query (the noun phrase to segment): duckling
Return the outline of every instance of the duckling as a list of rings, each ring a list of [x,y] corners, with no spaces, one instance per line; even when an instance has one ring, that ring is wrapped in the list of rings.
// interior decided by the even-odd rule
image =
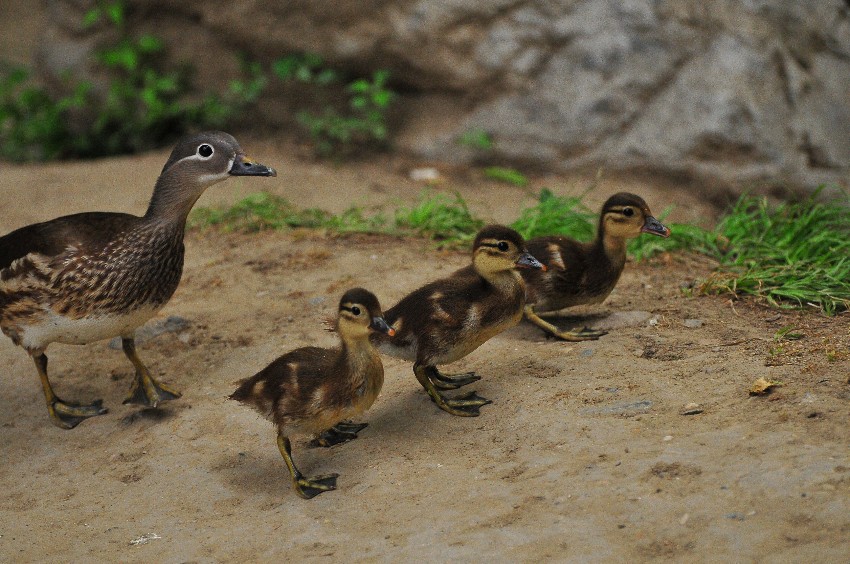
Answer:
[[[376,400],[384,381],[383,366],[379,355],[369,340],[369,334],[375,332],[392,336],[394,332],[384,320],[378,300],[372,293],[362,288],[354,288],[346,292],[340,299],[335,327],[342,345],[335,349],[308,347],[296,349],[278,358],[257,374],[242,381],[230,398],[252,406],[277,425],[277,445],[290,473],[293,487],[302,498],[309,499],[323,492],[336,489],[336,473],[306,479],[294,464],[291,453],[290,432],[318,435],[315,442],[322,446],[329,446],[354,439],[365,424],[355,424],[345,421],[366,411]]]
[[[181,278],[184,256],[183,236],[188,214],[196,201],[207,188],[232,176],[276,176],[275,170],[246,157],[235,138],[225,132],[207,132],[187,137],[178,142],[164,166],[155,186],[146,214],[141,217],[120,213],[90,212],[71,215],[23,227],[0,238],[0,328],[15,344],[24,348],[34,361],[43,389],[51,422],[62,428],[71,429],[85,419],[108,412],[100,400],[87,405],[66,402],[56,396],[48,379],[46,348],[50,343],[84,344],[117,336],[121,336],[123,351],[135,368],[135,378],[126,402],[156,407],[160,402],[180,397],[180,393],[154,379],[136,353],[133,332],[166,304],[176,289]]]
[[[413,361],[416,378],[436,404],[446,412],[459,416],[479,416],[479,408],[492,402],[472,392],[458,398],[445,398],[436,389],[455,389],[481,379],[475,373],[447,375],[437,370],[437,365],[452,363],[466,356],[492,337],[517,324],[522,317],[526,288],[518,268],[546,269],[526,250],[523,238],[515,231],[504,226],[492,225],[482,229],[477,235],[473,245],[472,264],[443,279],[432,282],[411,293],[386,312],[385,318],[395,330],[395,336],[372,335],[373,339],[383,353]]]
[[[585,244],[562,236],[550,236],[531,239],[528,243],[529,251],[539,258],[548,267],[547,271],[524,271],[523,275],[528,288],[528,298],[524,313],[527,319],[548,333],[560,339],[571,341],[595,340],[607,332],[585,329],[577,331],[562,331],[552,324],[540,318],[537,312],[549,312],[584,304],[597,304],[605,300],[614,288],[625,266],[627,241],[645,233],[669,238],[670,230],[654,217],[645,201],[639,196],[624,191],[610,197],[602,207],[596,240]]]

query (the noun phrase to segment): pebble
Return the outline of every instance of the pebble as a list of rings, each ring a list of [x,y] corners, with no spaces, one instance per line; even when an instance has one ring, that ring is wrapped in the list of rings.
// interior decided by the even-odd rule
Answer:
[[[421,182],[436,182],[442,179],[440,173],[436,168],[427,167],[412,169],[409,173],[410,180]]]
[[[673,436],[671,435],[667,435],[663,437],[663,441],[668,442],[673,440]]]
[[[699,414],[704,412],[703,408],[699,404],[691,402],[685,405],[680,412],[681,415],[694,415]]]
[[[702,327],[704,323],[703,320],[699,319],[685,319],[684,322],[685,327],[690,328],[697,328]]]
[[[138,345],[148,341],[164,333],[179,333],[185,331],[191,326],[191,322],[187,319],[173,314],[165,319],[152,320],[135,331],[135,343]],[[117,350],[122,350],[122,341],[120,337],[116,337],[109,341],[109,348]]]
[[[687,512],[680,517],[679,522],[680,525],[684,525],[688,522],[689,518],[689,514]]]

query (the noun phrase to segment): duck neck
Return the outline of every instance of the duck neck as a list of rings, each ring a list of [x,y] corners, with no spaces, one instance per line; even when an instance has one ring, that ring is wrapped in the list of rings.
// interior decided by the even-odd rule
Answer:
[[[617,237],[606,233],[604,227],[600,224],[597,237],[594,243],[594,253],[605,259],[610,263],[617,266],[621,266],[625,264],[626,258],[626,239],[621,237]]]
[[[158,179],[146,213],[144,218],[153,223],[172,225],[182,228],[184,227],[189,213],[199,197],[203,194],[206,187],[195,183],[187,182],[164,173]]]
[[[375,350],[369,339],[368,332],[360,335],[340,335],[342,346],[342,355],[346,362],[356,370],[362,368],[366,364],[370,362],[376,354]]]
[[[505,294],[511,294],[518,288],[525,288],[524,280],[521,275],[516,269],[504,270],[489,272],[476,269],[479,275],[490,285],[496,288],[501,292]]]

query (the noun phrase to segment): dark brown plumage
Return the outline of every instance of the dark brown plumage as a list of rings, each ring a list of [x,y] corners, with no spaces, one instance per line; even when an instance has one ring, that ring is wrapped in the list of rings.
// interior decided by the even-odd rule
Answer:
[[[184,254],[183,237],[187,216],[195,202],[208,187],[233,175],[274,176],[276,171],[246,158],[235,138],[224,132],[208,132],[184,138],[174,148],[158,179],[146,214],[141,217],[120,213],[95,212],[75,214],[20,228],[0,238],[0,326],[3,332],[32,356],[42,382],[50,416],[57,427],[72,428],[85,418],[107,412],[98,401],[88,405],[66,403],[56,397],[48,380],[45,350],[50,343],[83,344],[115,336],[121,336],[124,351],[136,369],[136,378],[127,401],[152,406],[181,395],[157,382],[137,356],[133,339],[134,330],[164,306],[178,286],[182,272]]]
[[[472,392],[460,398],[444,398],[436,389],[454,389],[480,379],[472,373],[454,376],[441,374],[435,366],[457,361],[473,351],[490,338],[519,322],[525,302],[525,285],[518,268],[544,268],[526,249],[522,237],[511,228],[495,225],[483,228],[478,234],[473,245],[472,264],[443,279],[432,282],[414,291],[385,313],[385,318],[397,330],[394,337],[374,335],[373,339],[384,353],[413,361],[416,378],[440,408],[455,415],[477,416],[480,407],[490,402]]]
[[[293,433],[318,435],[315,442],[321,446],[329,446],[353,439],[366,424],[353,424],[342,421],[357,416],[369,408],[378,396],[384,380],[383,366],[379,355],[369,340],[369,333],[393,334],[392,330],[383,319],[378,299],[370,292],[360,287],[345,292],[340,301],[336,326],[342,344],[336,349],[305,347],[294,350],[278,358],[260,372],[242,382],[230,398],[255,408],[275,423],[278,429],[278,446],[290,472],[294,489],[304,498],[310,498],[322,492],[335,489],[337,474],[306,479],[293,464],[289,436]]]
[[[526,318],[552,335],[561,339],[573,341],[596,339],[606,332],[586,329],[579,331],[562,331],[539,317],[536,313],[554,311],[578,305],[600,303],[606,299],[616,285],[625,266],[627,241],[645,232],[667,238],[671,232],[653,216],[645,201],[637,195],[623,192],[611,196],[602,207],[596,238],[592,242],[583,243],[561,236],[540,237],[528,241],[528,249],[549,268],[545,271],[528,271],[522,272],[528,287],[528,301],[525,311]]]

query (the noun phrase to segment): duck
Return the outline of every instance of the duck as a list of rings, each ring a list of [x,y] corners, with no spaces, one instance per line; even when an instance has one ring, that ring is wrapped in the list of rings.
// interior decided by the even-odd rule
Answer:
[[[367,424],[357,424],[350,421],[370,408],[380,393],[384,380],[382,359],[369,339],[371,333],[391,335],[395,332],[384,319],[378,299],[374,294],[364,288],[354,288],[345,292],[340,300],[334,329],[340,338],[340,346],[332,349],[310,346],[296,349],[279,357],[255,375],[242,381],[229,398],[250,406],[272,421],[277,426],[277,445],[289,471],[293,488],[301,498],[310,499],[322,493],[336,489],[337,473],[307,478],[297,468],[292,457],[290,437],[292,433],[314,435],[311,445],[326,447],[353,440]]]
[[[180,283],[184,259],[184,230],[190,209],[207,188],[234,176],[276,177],[276,171],[247,157],[235,138],[226,132],[210,131],[184,137],[175,146],[158,177],[146,212],[142,217],[126,213],[84,212],[26,226],[0,237],[0,330],[32,357],[42,386],[51,422],[62,429],[72,429],[85,419],[108,412],[100,399],[88,404],[65,401],[56,396],[48,377],[46,348],[53,342],[80,345],[119,336],[125,353],[136,373],[126,402],[155,408],[164,401],[180,398],[180,392],[156,380],[139,357],[134,343],[134,330],[156,314],[169,300]]]
[[[500,225],[488,225],[478,232],[472,245],[472,263],[447,277],[429,283],[407,295],[385,313],[385,318],[395,331],[393,335],[374,334],[372,338],[382,353],[412,361],[414,374],[433,402],[441,409],[453,415],[470,417],[480,415],[480,407],[492,402],[473,392],[454,398],[445,397],[437,390],[453,390],[481,379],[473,372],[451,375],[441,373],[436,366],[454,362],[468,355],[492,337],[515,325],[521,320],[526,297],[525,283],[519,269],[546,269],[528,250],[521,235],[511,228]]]
[[[533,238],[528,241],[528,249],[547,266],[547,270],[524,271],[522,275],[527,285],[528,293],[524,314],[525,318],[555,338],[567,341],[595,340],[604,335],[605,331],[587,329],[564,331],[541,318],[539,313],[551,312],[580,305],[601,303],[608,297],[616,285],[625,267],[627,241],[645,233],[666,238],[670,236],[670,229],[654,217],[644,199],[632,193],[620,192],[609,197],[603,205],[600,213],[596,237],[593,241],[585,243],[561,236],[548,236]]]

